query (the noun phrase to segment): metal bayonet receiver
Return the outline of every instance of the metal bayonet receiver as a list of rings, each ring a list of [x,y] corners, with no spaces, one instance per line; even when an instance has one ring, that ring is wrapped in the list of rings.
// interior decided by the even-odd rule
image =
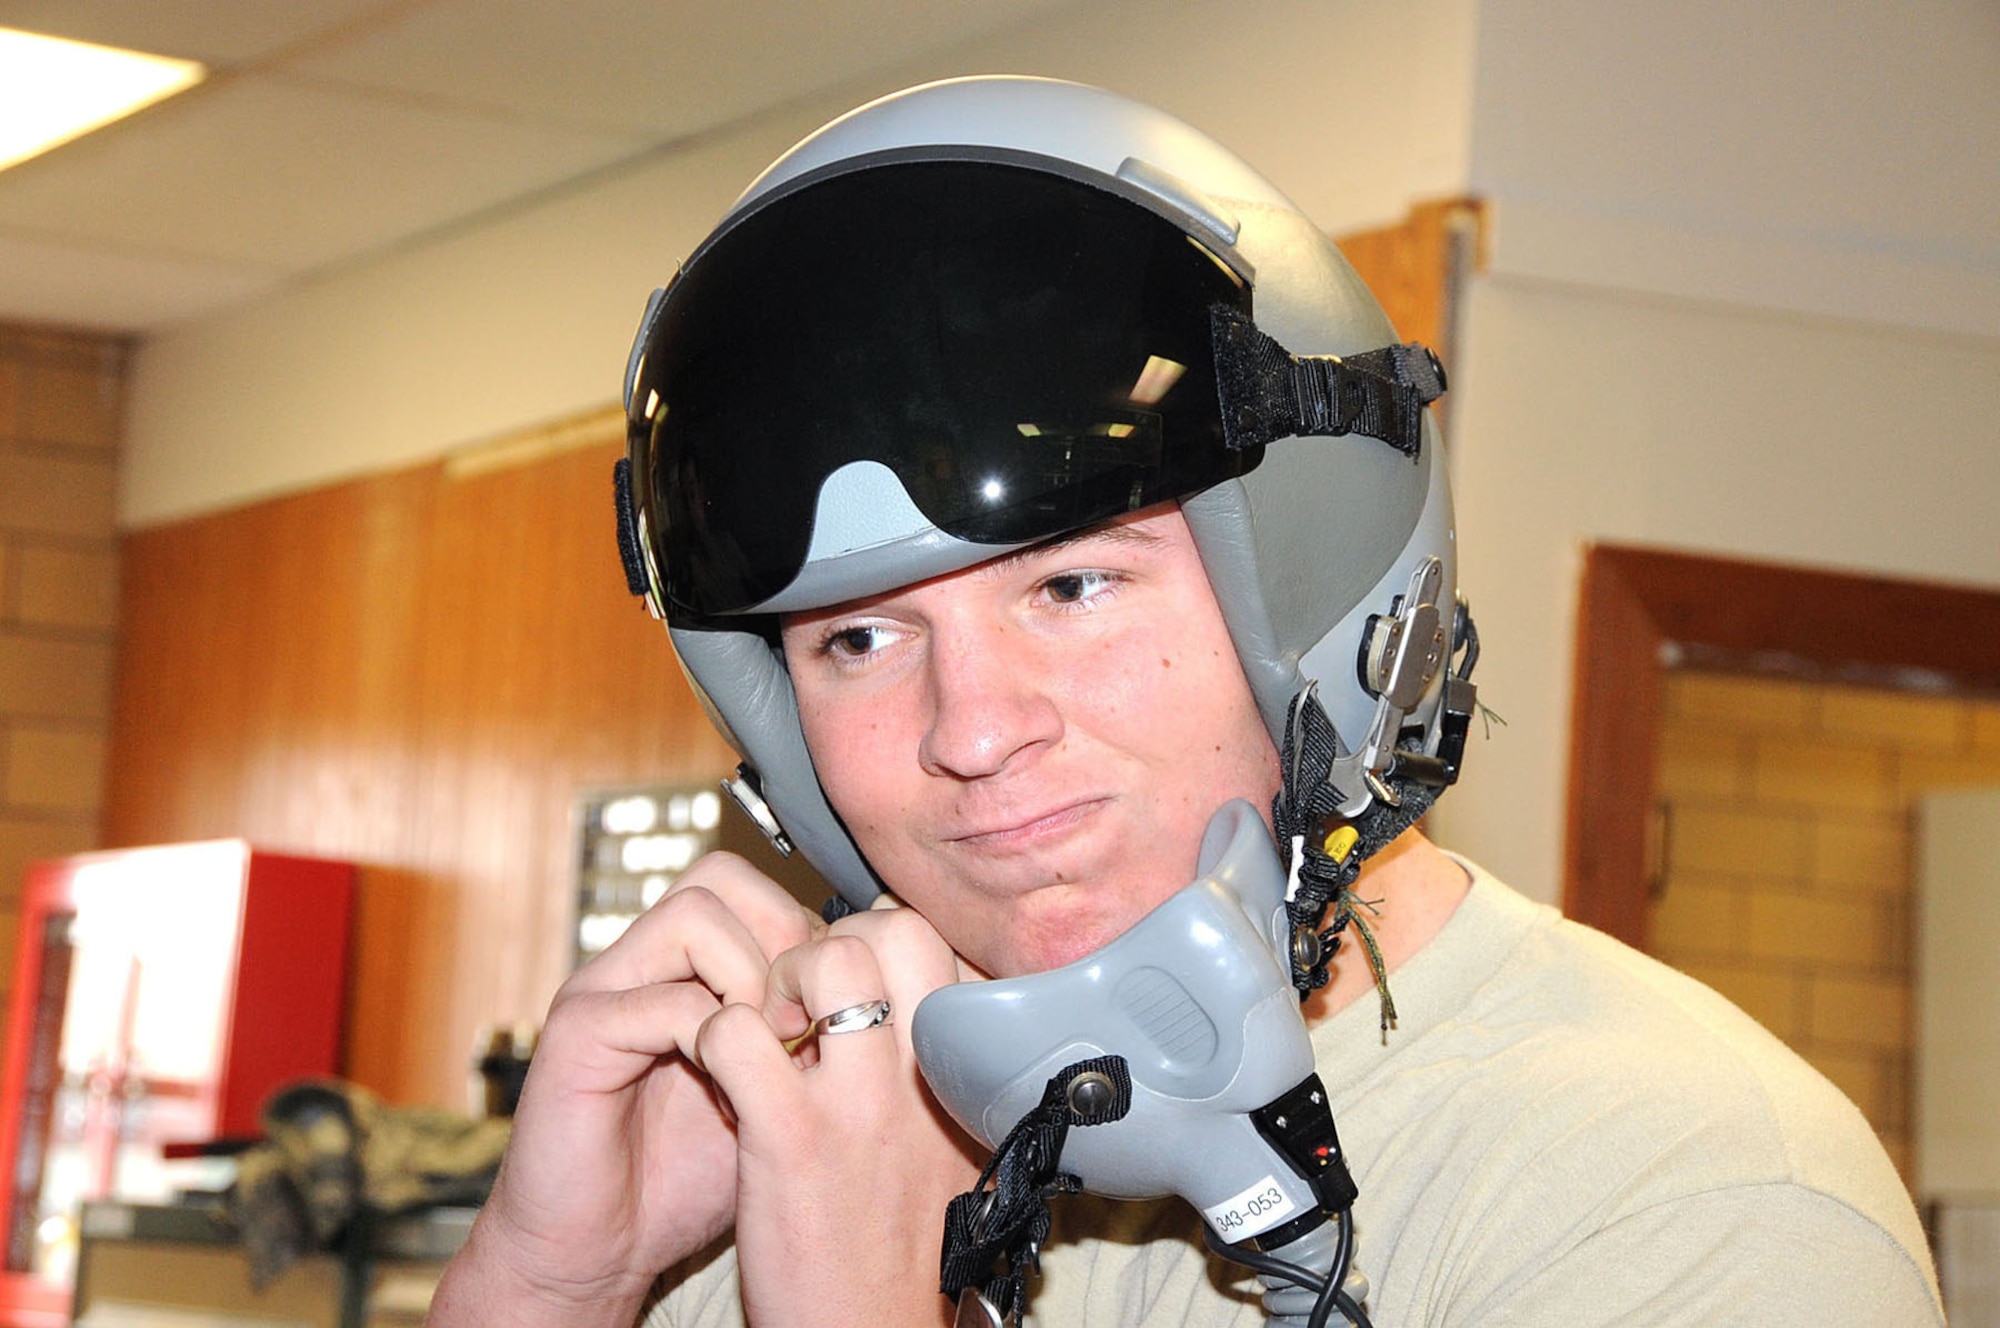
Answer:
[[[1348,753],[1334,758],[1324,781],[1337,794],[1336,813],[1347,820],[1360,816],[1377,798],[1392,808],[1401,803],[1386,777],[1409,757],[1397,749],[1405,716],[1423,700],[1447,661],[1449,650],[1447,619],[1438,602],[1444,581],[1441,560],[1430,556],[1418,564],[1404,593],[1395,599],[1388,614],[1372,616],[1356,662],[1360,683],[1377,701],[1367,729]]]

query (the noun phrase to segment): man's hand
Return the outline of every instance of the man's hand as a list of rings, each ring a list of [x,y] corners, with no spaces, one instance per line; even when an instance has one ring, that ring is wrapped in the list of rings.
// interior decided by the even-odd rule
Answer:
[[[912,910],[888,907],[844,918],[826,934],[777,957],[761,1008],[725,1008],[702,1029],[698,1055],[733,1108],[738,1124],[736,1245],[746,1316],[753,1325],[861,1325],[949,1323],[953,1309],[937,1291],[943,1219],[947,1201],[975,1183],[981,1151],[943,1115],[920,1080],[910,1040],[910,1021],[925,994],[962,976],[958,959],[927,922]],[[893,1009],[890,1024],[806,1038],[815,1020],[845,1008],[885,998]]]
[[[738,1215],[738,1132],[705,1072],[700,1053],[704,1026],[726,1008],[754,1015],[767,1005],[772,960],[813,940],[825,927],[786,893],[739,858],[713,853],[700,860],[621,938],[571,977],[554,999],[528,1075],[506,1160],[465,1250],[453,1263],[433,1305],[432,1324],[612,1324],[628,1328],[655,1275],[721,1237]]]

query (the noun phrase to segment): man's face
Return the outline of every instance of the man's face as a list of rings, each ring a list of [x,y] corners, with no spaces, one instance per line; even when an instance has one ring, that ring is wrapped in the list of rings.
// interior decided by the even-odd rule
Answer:
[[[1201,834],[1213,812],[1234,796],[1266,810],[1278,784],[1278,763],[1179,507],[1152,508],[1067,542],[1032,549],[876,597],[786,618],[782,637],[808,744],[829,799],[880,876],[971,962],[996,977],[1039,971],[1078,959],[1112,939],[1193,879]]]

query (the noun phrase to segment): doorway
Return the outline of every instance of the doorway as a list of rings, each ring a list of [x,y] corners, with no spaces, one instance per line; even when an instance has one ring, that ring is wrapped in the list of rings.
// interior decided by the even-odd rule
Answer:
[[[1600,545],[1587,552],[1580,604],[1564,910],[1702,977],[1789,1041],[1861,1105],[1910,1179],[1912,808],[1926,790],[2000,781],[2000,593],[1652,550]]]

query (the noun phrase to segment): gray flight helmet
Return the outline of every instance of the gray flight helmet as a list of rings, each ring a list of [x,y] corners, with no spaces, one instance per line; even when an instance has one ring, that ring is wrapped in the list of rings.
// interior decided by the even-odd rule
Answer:
[[[826,125],[779,159],[731,206],[707,244],[727,235],[768,200],[820,187],[854,171],[936,161],[995,162],[1083,182],[1171,222],[1252,291],[1255,327],[1296,357],[1355,357],[1398,340],[1379,304],[1327,237],[1274,186],[1211,138],[1159,110],[1099,88],[1040,78],[993,76],[933,82],[872,102]],[[1183,510],[1262,716],[1282,751],[1293,700],[1311,685],[1345,751],[1381,722],[1380,678],[1371,686],[1365,660],[1379,625],[1426,576],[1443,613],[1443,660],[1463,648],[1464,614],[1453,615],[1457,584],[1450,494],[1433,418],[1421,411],[1420,436],[1401,449],[1357,430],[1334,436],[1283,436],[1269,442],[1255,468],[1180,498]],[[1000,544],[956,538],[926,518],[891,468],[860,457],[828,475],[817,490],[805,562],[789,585],[728,613],[689,613],[661,594],[661,561],[641,510],[627,551],[628,571],[667,624],[684,674],[712,720],[744,760],[733,791],[783,849],[802,851],[849,905],[865,908],[884,888],[824,795],[803,737],[794,691],[773,630],[773,614],[831,605],[968,567],[1045,537]],[[1432,666],[1392,715],[1400,743],[1436,750],[1445,668]],[[650,303],[626,377],[627,410],[641,414],[649,331],[676,298],[672,285]],[[632,486],[673,484],[634,468]]]

